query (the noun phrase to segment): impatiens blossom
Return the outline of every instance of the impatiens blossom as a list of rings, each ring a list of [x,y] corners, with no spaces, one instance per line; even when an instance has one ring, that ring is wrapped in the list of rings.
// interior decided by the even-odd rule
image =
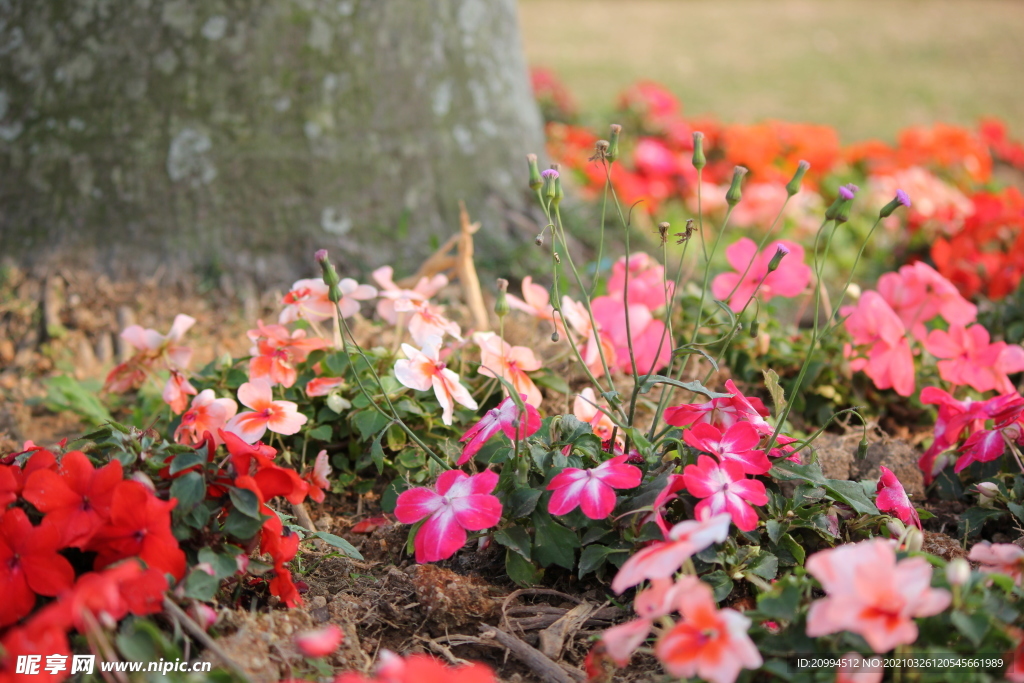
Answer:
[[[526,416],[521,418],[519,408],[512,397],[507,397],[494,408],[486,412],[477,424],[468,430],[459,441],[465,444],[457,464],[461,466],[470,460],[490,438],[499,432],[503,433],[511,440],[518,438],[522,440],[534,434],[541,428],[541,418],[536,408],[527,401],[525,395],[521,395],[525,408]]]
[[[616,594],[620,594],[627,589],[638,584],[644,580],[652,580],[668,578],[674,575],[689,558],[715,543],[723,542],[728,535],[731,518],[730,514],[724,513],[701,520],[686,520],[677,524],[670,530],[666,541],[653,543],[630,556],[617,573],[611,585]]]
[[[255,343],[249,353],[253,356],[248,367],[250,379],[266,378],[273,384],[280,384],[286,387],[292,386],[297,378],[297,365],[306,360],[310,352],[328,347],[328,342],[319,338],[306,338],[306,331],[301,329],[290,331],[282,325],[265,325],[259,320],[257,329],[248,331],[247,336]]]
[[[122,338],[136,349],[136,353],[126,361],[116,366],[107,376],[104,389],[114,392],[123,392],[139,386],[160,366],[172,371],[183,371],[189,364],[192,354],[191,349],[179,343],[187,331],[195,323],[195,319],[188,315],[180,314],[175,317],[171,329],[166,336],[152,329],[145,329],[138,325],[130,325],[121,334]],[[173,401],[178,394],[171,393],[169,397]],[[179,393],[183,387],[179,385]]]
[[[516,391],[525,396],[526,402],[539,407],[543,399],[541,392],[527,373],[541,369],[542,364],[528,347],[511,345],[493,332],[478,332],[473,335],[473,339],[480,347],[481,355],[480,374],[490,377],[500,377],[512,384]]]
[[[55,596],[72,587],[75,579],[75,572],[68,560],[57,552],[63,547],[61,540],[61,532],[55,524],[44,519],[40,526],[33,526],[23,509],[13,508],[0,519],[0,594],[3,598],[0,602],[0,629],[19,620],[32,610],[36,602],[36,595]]]
[[[656,657],[671,675],[682,679],[697,676],[711,683],[733,683],[742,669],[757,669],[764,663],[757,648],[746,633],[752,621],[733,609],[717,609],[711,587],[696,579],[678,598],[677,607],[682,619],[669,631],[660,638],[655,649]]]
[[[799,244],[785,240],[774,241],[758,254],[756,242],[748,238],[742,238],[725,249],[729,263],[736,272],[719,274],[712,282],[712,294],[720,300],[726,300],[733,311],[741,311],[755,293],[764,302],[776,296],[792,297],[802,292],[811,280],[811,268],[804,263],[804,250]],[[780,247],[788,252],[774,272],[769,272],[769,265]]]
[[[615,347],[609,336],[603,333],[600,323],[596,319],[592,321],[585,305],[564,296],[562,300],[561,313],[564,320],[555,318],[562,331],[572,335],[571,340],[575,345],[584,363],[595,377],[600,379],[604,374],[604,364],[608,365],[609,369],[615,367],[616,359]],[[561,322],[567,323],[568,329]]]
[[[322,503],[325,497],[324,490],[330,489],[330,484],[329,477],[332,471],[329,461],[328,455],[326,450],[321,450],[318,454],[311,469],[307,472],[303,474],[303,478],[309,486],[308,496],[316,502]]]
[[[414,654],[404,658],[382,649],[374,678],[357,673],[343,673],[334,678],[334,683],[498,683],[496,676],[487,665],[475,662],[456,667],[450,667],[428,655]]]
[[[394,368],[395,376],[402,385],[416,390],[423,391],[433,388],[435,395],[443,410],[442,417],[444,425],[451,425],[453,420],[454,402],[474,410],[479,406],[469,392],[460,382],[458,374],[448,368],[440,358],[441,337],[433,336],[426,339],[421,351],[407,344],[401,345],[406,358],[397,360]]]
[[[756,479],[746,479],[741,464],[731,461],[717,463],[710,456],[700,455],[696,465],[688,465],[684,470],[683,474],[688,491],[697,498],[703,498],[695,507],[695,515],[701,520],[727,511],[731,516],[733,521],[741,531],[751,531],[757,527],[758,515],[751,505],[763,505],[769,502],[764,484]]]
[[[192,400],[191,407],[183,414],[179,426],[175,429],[174,440],[178,443],[191,446],[198,446],[207,432],[211,433],[218,446],[222,441],[218,433],[237,412],[237,404],[232,398],[218,398],[212,389],[205,389]]]
[[[640,469],[634,466],[625,464],[628,455],[621,455],[610,459],[591,469],[567,468],[552,478],[546,489],[554,492],[548,504],[549,513],[557,516],[564,515],[579,507],[588,518],[599,520],[607,518],[615,508],[616,500],[615,489],[632,489],[640,484],[642,476]]]
[[[846,317],[845,326],[852,337],[854,346],[866,347],[863,355],[856,355],[852,346],[846,346],[845,356],[851,358],[850,367],[853,371],[863,370],[879,389],[893,388],[900,396],[910,396],[914,390],[915,383],[913,358],[903,323],[879,294],[873,291],[866,291],[855,306],[843,307],[839,312]]]
[[[902,484],[894,473],[884,466],[880,466],[880,476],[877,487],[876,507],[882,512],[894,513],[904,524],[916,526],[919,530],[923,528],[917,511],[911,502]]]
[[[906,329],[922,341],[927,334],[923,325],[939,315],[950,324],[964,326],[976,321],[977,307],[964,299],[954,285],[924,262],[919,261],[902,267],[898,271],[886,273],[880,277],[877,286],[878,292],[902,321]]]
[[[334,310],[334,303],[328,298],[329,288],[320,277],[313,279],[303,279],[295,282],[290,290],[283,298],[284,307],[279,316],[279,324],[284,325],[302,319],[312,322],[319,322],[333,318]]]
[[[688,575],[683,577],[676,583],[667,578],[654,580],[651,586],[637,594],[634,600],[634,610],[639,618],[607,629],[600,638],[606,647],[606,653],[621,667],[625,666],[636,649],[646,640],[656,619],[667,616],[675,611],[678,600],[682,593],[693,588],[693,581],[699,581],[696,576]]]
[[[1002,393],[1014,392],[1014,386],[1007,375],[1024,371],[1024,349],[1019,345],[1002,342],[990,343],[990,335],[985,327],[976,324],[966,328],[960,325],[951,325],[949,331],[932,329],[924,343],[928,352],[940,359],[938,366],[941,378],[956,385],[968,385],[980,392],[996,390]]]
[[[664,267],[646,253],[640,252],[631,255],[628,261],[628,285],[626,280],[627,270],[627,260],[623,256],[613,264],[607,287],[609,292],[613,297],[622,301],[626,301],[626,290],[628,286],[628,303],[632,305],[643,305],[652,312],[666,305],[675,285],[671,280],[666,283],[664,275]]]
[[[172,368],[169,376],[162,394],[163,401],[167,403],[175,414],[179,414],[183,412],[188,405],[188,395],[196,395],[197,391],[180,371]]]
[[[738,463],[746,474],[765,474],[771,469],[771,464],[763,451],[755,449],[761,437],[750,423],[740,422],[723,431],[709,424],[699,424],[683,432],[683,440],[693,448],[716,456],[720,462],[732,461]]]
[[[859,653],[851,652],[839,658],[841,663],[836,669],[836,676],[835,683],[882,683],[885,668],[875,663],[879,660],[870,661]]]
[[[360,284],[355,280],[351,278],[342,278],[338,284],[339,296],[338,306],[342,317],[347,318],[351,317],[360,311],[360,301],[364,301],[369,300],[377,296],[377,289],[370,285]]]
[[[670,342],[665,336],[665,323],[654,318],[650,310],[642,304],[631,304],[627,306],[622,300],[607,296],[598,296],[590,304],[601,335],[614,350],[612,355],[606,357],[610,368],[615,368],[625,374],[631,373],[635,361],[638,374],[643,375],[649,374],[667,365],[671,358]]]
[[[308,657],[324,657],[335,652],[345,637],[343,632],[336,624],[329,624],[319,629],[301,632],[294,637],[294,642],[299,652]]]
[[[510,307],[527,313],[542,320],[554,321],[554,311],[548,291],[543,286],[534,284],[530,275],[523,278],[521,290],[523,295],[522,299],[510,294],[506,295]]]
[[[432,304],[428,300],[406,299],[399,299],[394,302],[394,310],[408,315],[408,329],[415,343],[422,346],[432,336],[442,337],[447,334],[461,341],[461,330],[458,324],[444,316],[443,311],[440,307]]]
[[[329,395],[332,391],[346,385],[343,378],[337,377],[318,377],[309,381],[306,386],[306,394],[310,397],[319,397]]]
[[[1019,585],[1024,583],[1024,549],[1014,544],[1008,543],[1001,543],[993,544],[987,541],[981,541],[973,546],[969,555],[969,559],[980,564],[981,571],[1000,573],[1010,576]]]
[[[759,397],[745,397],[732,380],[726,380],[725,391],[733,396],[716,398],[697,404],[684,404],[667,408],[665,412],[666,423],[675,426],[686,426],[700,424],[708,424],[725,431],[740,422],[749,422],[761,435],[770,435],[774,430],[764,418],[771,414]]]
[[[307,417],[298,412],[298,406],[293,402],[281,400],[273,400],[272,387],[268,380],[261,378],[242,384],[238,390],[238,399],[241,404],[251,409],[236,415],[227,422],[226,431],[235,433],[248,443],[254,443],[262,438],[267,430],[284,435],[296,434],[307,421]]]
[[[576,418],[591,425],[594,433],[604,443],[609,443],[615,430],[615,425],[605,410],[599,410],[596,395],[592,387],[585,387],[579,395],[574,399],[573,413]]]
[[[414,524],[425,519],[414,540],[416,562],[433,562],[449,558],[465,544],[467,539],[466,531],[480,531],[494,526],[501,518],[502,507],[499,499],[491,494],[498,481],[498,474],[489,470],[470,476],[459,470],[450,470],[441,474],[434,489],[419,487],[407,490],[399,495],[394,514],[402,524]]]
[[[806,562],[807,569],[822,585],[828,597],[813,602],[808,615],[807,636],[816,637],[847,631],[861,635],[876,653],[884,653],[898,646],[915,642],[918,636],[918,629],[913,618],[932,616],[941,612],[951,603],[949,591],[931,588],[932,566],[922,557],[908,558],[897,562],[893,543],[881,538],[816,552]]]
[[[393,282],[393,270],[391,266],[384,266],[373,271],[372,275],[380,288],[379,292],[380,298],[377,305],[377,313],[385,320],[394,326],[398,321],[398,315],[395,308],[395,302],[403,300],[413,300],[422,301],[432,297],[448,284],[448,278],[440,274],[436,275],[431,278],[423,277],[419,280],[413,289],[403,289]]]

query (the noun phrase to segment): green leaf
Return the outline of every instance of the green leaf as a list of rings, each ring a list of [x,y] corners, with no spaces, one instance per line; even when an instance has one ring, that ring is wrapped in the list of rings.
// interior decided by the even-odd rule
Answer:
[[[766,523],[766,530],[772,543],[778,543],[780,537],[788,528],[788,523],[784,524],[776,520],[768,520]]]
[[[761,593],[757,600],[758,610],[771,618],[787,622],[795,620],[802,593],[800,586],[790,581],[785,580],[776,583],[772,592]]]
[[[989,616],[981,612],[971,614],[967,614],[958,610],[951,612],[950,618],[957,630],[969,639],[975,647],[979,646],[990,628],[991,621]]]
[[[47,391],[46,404],[57,413],[66,410],[74,412],[94,425],[112,422],[113,418],[94,393],[73,377],[66,375],[60,375],[44,380]]]
[[[717,570],[700,577],[701,580],[708,584],[713,588],[715,601],[720,602],[726,598],[732,591],[734,586],[732,579],[722,570]]]
[[[382,448],[382,439],[388,430],[386,428],[378,433],[371,446],[371,457],[377,469],[378,474],[382,474],[384,466],[385,455]]]
[[[309,439],[317,441],[328,442],[331,440],[333,429],[331,425],[324,424],[326,425],[321,425],[308,431],[307,436]]]
[[[500,529],[493,534],[493,537],[496,542],[514,551],[527,560],[531,560],[531,539],[526,529],[520,526],[513,526],[505,529]]]
[[[788,533],[782,536],[779,542],[779,545],[786,549],[792,556],[798,565],[803,565],[806,555],[806,550]]]
[[[688,345],[685,345],[674,350],[672,355],[678,356],[698,354],[704,357],[712,366],[717,373],[719,371],[719,367],[715,358],[701,348]]]
[[[1007,506],[1010,512],[1020,520],[1020,522],[1024,522],[1024,506],[1013,502],[1008,502]]]
[[[540,584],[544,571],[539,569],[531,562],[521,556],[521,555],[509,548],[506,552],[506,572],[510,579],[518,585],[524,587],[528,587]]]
[[[199,550],[198,557],[199,562],[204,562],[210,564],[213,568],[218,581],[234,575],[238,570],[238,565],[234,555],[226,553],[219,553],[208,547],[205,547]]]
[[[535,511],[532,516],[535,528],[535,540],[532,556],[543,568],[555,564],[571,570],[575,567],[575,556],[574,549],[580,547],[580,543],[574,532],[554,521],[549,515]]]
[[[762,551],[752,564],[748,566],[747,570],[756,575],[769,581],[776,578],[778,571],[778,566],[779,562],[777,557],[770,553]]]
[[[230,498],[236,510],[249,517],[256,519],[262,519],[260,508],[260,502],[256,494],[249,490],[235,487],[230,487],[228,490]]]
[[[803,481],[822,486],[826,484],[827,480],[822,472],[820,465],[816,462],[803,465],[786,460],[778,460],[773,465],[768,474],[775,479],[785,481]]]
[[[539,490],[525,487],[516,490],[510,498],[508,508],[508,519],[516,519],[526,517],[533,513],[543,492]]]
[[[577,439],[585,435],[593,435],[593,427],[588,423],[581,421],[573,415],[563,415],[560,422],[561,436],[561,443],[573,443]]]
[[[571,389],[565,379],[560,375],[550,372],[545,371],[540,373],[532,373],[531,377],[536,384],[562,394],[569,394]]]
[[[586,574],[595,572],[605,561],[608,556],[615,553],[619,553],[628,552],[623,549],[617,549],[598,544],[593,544],[584,548],[580,556],[578,577],[582,578]]]
[[[262,515],[257,519],[251,517],[243,513],[237,509],[232,509],[224,523],[223,530],[224,533],[241,540],[247,540],[252,538],[259,532],[262,527],[263,523],[267,517]]]
[[[341,537],[325,532],[315,532],[312,536],[319,538],[331,546],[339,549],[347,556],[353,559],[362,561],[364,559],[360,552],[348,541]]]
[[[700,382],[696,380],[685,382],[661,375],[645,375],[640,378],[641,383],[639,393],[643,394],[648,393],[657,383],[666,384],[686,390],[695,393],[702,394],[710,399],[719,398],[730,398],[734,394],[714,392],[708,389]]]
[[[173,475],[196,465],[203,465],[206,461],[206,457],[200,455],[194,451],[178,454],[172,462],[169,469],[169,474]]]
[[[371,409],[357,412],[352,415],[352,422],[359,432],[363,440],[367,439],[383,430],[390,421],[390,419],[376,410]]]
[[[579,451],[596,460],[600,460],[602,449],[602,443],[599,437],[592,433],[583,435],[573,441],[573,452]]]
[[[184,516],[204,500],[206,493],[205,481],[200,473],[190,472],[172,481],[170,489],[170,497],[178,500],[174,512],[180,516]]]
[[[220,582],[216,576],[211,575],[202,569],[198,568],[194,568],[186,578],[184,588],[185,596],[202,601],[211,601],[219,588]]]
[[[962,538],[965,536],[972,538],[979,535],[986,521],[1006,515],[1006,511],[992,508],[972,507],[965,511],[961,516],[958,528],[958,537]]]
[[[876,515],[880,514],[874,504],[867,495],[859,482],[839,480],[827,480],[824,485],[827,492],[835,500],[846,504],[853,508],[857,513]]]
[[[777,421],[784,410],[786,405],[785,395],[784,391],[779,382],[779,376],[773,369],[767,368],[762,371],[766,386],[771,396],[775,409],[774,415]]]
[[[347,354],[341,350],[337,352],[327,355],[324,361],[327,368],[332,375],[337,377],[341,377],[349,366],[349,359]]]

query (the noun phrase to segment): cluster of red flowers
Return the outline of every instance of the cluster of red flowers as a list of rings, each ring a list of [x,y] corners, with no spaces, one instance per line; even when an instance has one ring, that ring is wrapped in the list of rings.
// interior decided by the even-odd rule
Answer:
[[[0,680],[14,680],[14,664],[18,654],[70,653],[66,633],[73,628],[88,636],[97,626],[109,626],[128,614],[144,615],[160,611],[168,585],[165,573],[179,579],[185,574],[185,556],[171,532],[171,512],[177,501],[162,501],[153,490],[138,481],[124,478],[121,462],[114,460],[98,469],[82,451],[70,451],[59,457],[49,450],[34,447],[26,451],[23,464],[0,464],[0,611],[0,628],[3,657],[0,661]],[[79,573],[62,551],[73,549],[94,554],[91,571]],[[39,596],[57,598],[35,612]],[[51,680],[58,680],[65,674],[55,671]]]

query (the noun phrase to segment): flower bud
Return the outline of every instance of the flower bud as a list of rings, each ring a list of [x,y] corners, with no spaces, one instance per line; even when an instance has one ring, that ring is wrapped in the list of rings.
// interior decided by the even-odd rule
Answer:
[[[510,306],[508,302],[506,293],[508,286],[508,281],[503,278],[498,278],[497,283],[498,291],[494,310],[496,315],[501,319],[505,317],[510,311]]]
[[[790,253],[790,250],[784,246],[780,245],[767,266],[768,273],[771,273],[777,270],[783,258]]]
[[[800,191],[803,178],[807,171],[810,167],[810,163],[802,159],[798,164],[797,168],[791,180],[786,186],[787,194],[791,197],[795,195]]]
[[[326,403],[329,408],[336,413],[340,414],[350,409],[352,404],[338,393],[332,393],[327,396]]]
[[[889,533],[891,538],[900,538],[906,530],[906,528],[902,521],[896,518],[889,518],[886,523],[886,527]]]
[[[534,241],[535,245],[539,247],[544,245],[544,238],[543,233],[541,233],[536,236]]]
[[[755,318],[752,322],[749,329],[748,334],[750,338],[755,339],[759,336],[759,321]]]
[[[615,161],[619,155],[619,139],[622,128],[620,124],[612,124],[610,127],[610,137],[608,143],[608,148],[605,154],[606,159],[611,162]]]
[[[559,176],[554,179],[554,195],[551,199],[552,206],[557,207],[560,203],[564,197],[564,194]]]
[[[543,182],[538,165],[538,157],[534,154],[528,154],[527,157],[529,173],[529,186],[531,190],[536,190],[542,186]]]
[[[959,557],[950,561],[945,568],[946,577],[951,586],[962,586],[967,583],[970,577],[971,571],[970,565],[966,559]]]
[[[543,181],[543,195],[550,201],[555,195],[555,181],[559,178],[559,173],[554,167],[543,171],[541,174]]]
[[[858,461],[863,459],[866,457],[869,444],[865,436],[858,445],[858,449],[857,451],[856,458]]]
[[[726,200],[729,206],[732,207],[739,203],[742,197],[742,193],[741,188],[742,180],[748,171],[748,169],[742,166],[736,166],[733,171],[733,175],[730,187],[726,195]]]
[[[910,527],[907,531],[905,543],[905,547],[908,552],[918,552],[922,550],[924,539],[923,532],[915,527]]]
[[[328,257],[327,251],[324,249],[316,251],[315,258],[320,265],[324,282],[329,287],[328,297],[332,302],[337,303],[340,299],[340,291],[338,290],[339,278],[335,270]]]
[[[552,332],[552,333],[550,338],[552,342],[558,342],[560,337],[557,331]]]
[[[215,610],[205,603],[197,602],[193,602],[188,609],[188,613],[192,618],[204,631],[208,631],[210,627],[214,625],[217,620],[217,614]]]
[[[979,495],[980,499],[995,499],[1000,493],[998,485],[992,482],[977,483],[976,488]]]
[[[706,159],[703,146],[704,137],[704,133],[696,130],[693,134],[693,149],[692,164],[699,172],[706,164]]]
[[[880,211],[880,218],[888,218],[895,210],[901,206],[909,208],[911,206],[911,202],[906,192],[901,189],[897,189],[895,198],[883,207]]]

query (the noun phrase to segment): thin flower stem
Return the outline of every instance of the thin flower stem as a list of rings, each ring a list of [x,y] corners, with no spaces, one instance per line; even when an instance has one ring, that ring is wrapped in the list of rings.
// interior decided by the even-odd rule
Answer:
[[[599,282],[603,255],[606,219],[606,210],[608,194],[611,187],[610,171],[611,163],[605,160],[606,170],[606,183],[602,197],[602,201],[600,225],[600,233],[597,257],[594,275],[592,282],[591,290],[589,295],[591,299],[595,297]]]
[[[779,211],[776,215],[769,229],[759,243],[754,257],[749,260],[747,265],[736,284],[730,292],[725,298],[725,301],[729,301],[735,293],[748,274],[757,256],[763,249],[772,233],[775,229],[779,222],[791,197],[787,193],[787,197]]]

